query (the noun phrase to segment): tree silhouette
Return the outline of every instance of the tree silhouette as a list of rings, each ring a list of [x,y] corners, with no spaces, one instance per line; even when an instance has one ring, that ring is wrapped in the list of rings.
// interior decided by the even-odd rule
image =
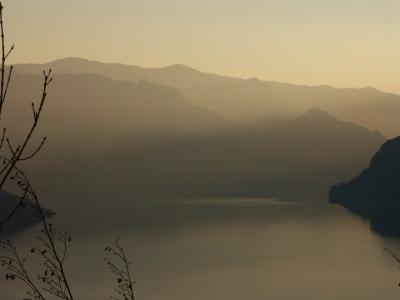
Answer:
[[[6,269],[5,280],[18,281],[24,284],[27,290],[25,299],[35,299],[46,300],[52,298],[75,300],[65,268],[65,263],[69,245],[71,241],[71,236],[68,232],[60,231],[47,219],[38,197],[27,175],[20,167],[20,163],[34,158],[44,146],[46,138],[42,138],[33,152],[27,153],[26,149],[31,145],[33,136],[39,123],[48,94],[48,88],[54,79],[50,76],[53,70],[43,71],[43,84],[41,96],[37,104],[32,102],[32,123],[22,141],[16,144],[8,134],[7,128],[3,127],[0,138],[0,191],[4,191],[5,184],[13,183],[19,192],[19,201],[14,208],[0,222],[0,231],[12,221],[17,211],[29,203],[36,213],[42,226],[41,232],[37,237],[38,245],[31,247],[30,254],[41,262],[42,270],[41,275],[33,276],[26,266],[27,258],[21,256],[17,248],[10,240],[0,241],[1,250],[4,254],[0,255],[0,266]],[[117,286],[115,290],[118,295],[112,299],[134,300],[134,293],[132,277],[130,270],[130,265],[118,238],[110,247],[106,247],[106,253],[105,260],[113,274],[117,275]],[[3,16],[4,8],[0,0],[0,23],[2,55],[0,77],[0,129],[4,113],[4,107],[13,73],[13,66],[7,66],[7,59],[14,49],[14,44],[6,51]]]
[[[112,296],[111,298],[117,300],[133,300],[135,299],[133,286],[134,282],[131,276],[130,269],[130,263],[128,261],[123,248],[120,243],[120,239],[118,237],[113,244],[109,247],[104,248],[106,255],[104,259],[106,263],[109,267],[112,273],[116,276],[118,285],[115,291],[118,296],[116,297]]]

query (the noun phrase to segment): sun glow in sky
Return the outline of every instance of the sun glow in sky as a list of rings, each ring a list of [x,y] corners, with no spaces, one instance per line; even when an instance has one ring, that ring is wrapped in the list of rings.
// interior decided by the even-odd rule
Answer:
[[[72,56],[110,62],[118,62],[153,67],[182,63],[204,71],[242,77],[257,77],[261,79],[313,85],[328,84],[343,87],[356,87],[373,86],[386,91],[400,93],[400,0],[200,0],[68,0],[5,0],[6,11],[5,16],[8,37],[17,46],[12,62],[47,62],[55,59]]]

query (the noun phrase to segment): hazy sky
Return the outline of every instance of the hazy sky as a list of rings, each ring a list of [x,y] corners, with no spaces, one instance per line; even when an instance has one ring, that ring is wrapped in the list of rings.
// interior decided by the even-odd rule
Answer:
[[[97,60],[157,67],[180,63],[205,71],[241,77],[258,77],[262,79],[307,84],[328,84],[338,86],[372,86],[388,91],[400,93],[400,0],[152,0],[5,0],[7,34],[18,47],[13,57],[13,62],[44,62],[69,56],[83,57]]]

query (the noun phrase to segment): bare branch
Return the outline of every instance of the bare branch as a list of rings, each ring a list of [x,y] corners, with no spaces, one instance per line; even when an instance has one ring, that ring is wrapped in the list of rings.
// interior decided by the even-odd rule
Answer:
[[[3,130],[0,143],[0,150],[2,149],[6,136],[6,128],[3,128]]]
[[[123,247],[121,245],[118,237],[113,244],[109,247],[105,247],[106,256],[104,258],[105,262],[109,267],[112,273],[117,277],[117,281],[118,285],[116,289],[114,289],[118,295],[117,297],[111,296],[112,299],[120,300],[133,300],[135,299],[133,286],[135,282],[133,281],[131,276],[130,265],[125,254]],[[117,262],[112,262],[114,261],[110,258],[106,255],[110,255],[117,258]]]
[[[6,60],[10,54],[11,54],[15,47],[14,43],[6,54],[5,57]]]
[[[6,142],[11,153],[13,157],[15,157],[17,153],[19,150],[18,151],[19,147],[19,145],[14,151],[14,147],[12,146],[10,141],[9,138],[6,138]]]
[[[21,157],[23,156],[24,152],[32,137],[32,136],[36,129],[39,122],[40,117],[45,101],[47,97],[47,89],[52,80],[50,77],[51,69],[47,73],[43,71],[44,76],[43,83],[42,95],[40,100],[38,109],[36,111],[33,105],[34,117],[33,122],[31,127],[26,136],[25,139],[17,151],[12,148],[8,140],[9,147],[13,154],[14,158],[12,159],[10,164],[6,170],[4,176],[0,180],[0,190],[2,189],[10,174],[19,161],[21,161]],[[40,145],[39,150],[44,145]],[[32,157],[37,154],[36,152]]]
[[[26,293],[35,297],[35,299],[46,300],[46,299],[37,287],[33,282],[29,274],[25,268],[25,263],[26,259],[21,258],[18,253],[15,246],[9,241],[0,241],[0,244],[5,251],[10,255],[1,257],[1,266],[6,268],[10,273],[6,273],[6,280],[13,280],[18,279],[25,284],[25,286],[30,290]]]
[[[3,12],[4,8],[2,4],[0,2],[0,20],[1,42],[1,67],[0,100],[0,118],[1,120],[2,110],[3,106],[6,99],[7,91],[11,78],[11,76],[13,68],[11,66],[9,72],[8,79],[6,84],[5,76],[5,71],[6,61],[9,56],[13,51],[16,48],[13,44],[10,49],[6,52],[5,47],[4,23],[3,20]]]
[[[14,216],[20,207],[24,206],[26,201],[30,201],[33,207],[38,214],[43,227],[41,234],[38,238],[40,246],[31,248],[31,253],[37,254],[43,261],[44,275],[38,277],[45,286],[43,291],[62,299],[70,300],[74,300],[65,272],[64,263],[67,253],[67,245],[71,240],[70,236],[67,232],[62,233],[57,231],[47,220],[38,198],[26,174],[19,167],[17,163],[31,159],[41,150],[46,140],[44,137],[38,146],[31,154],[25,154],[27,148],[30,143],[39,122],[40,118],[47,96],[47,89],[54,79],[51,77],[52,69],[43,72],[43,84],[41,96],[36,106],[32,102],[33,121],[26,135],[21,143],[15,148],[6,136],[6,130],[4,128],[0,143],[0,150],[6,142],[11,157],[6,157],[0,156],[3,166],[0,172],[0,192],[8,179],[17,181],[17,186],[22,190],[22,196],[20,202],[0,224],[2,226]],[[24,265],[26,259],[21,259],[16,249],[10,241],[0,242],[7,254],[0,263],[11,273],[7,274],[6,279],[19,280],[25,284],[29,290],[27,293],[31,298],[37,299],[46,300],[44,295],[36,283],[32,281]],[[6,61],[14,49],[14,45],[6,52],[3,17],[3,8],[2,1],[0,1],[0,23],[1,45],[0,102],[0,119],[2,114],[13,72],[13,66],[10,66],[8,76],[6,76]],[[58,251],[57,245],[60,241],[62,246],[62,251]]]
[[[46,141],[46,137],[44,137],[39,145],[35,151],[31,154],[27,156],[22,158],[22,157],[18,160],[22,161],[32,159],[41,149]]]
[[[397,254],[392,251],[391,249],[385,248],[384,250],[389,253],[389,255],[399,263],[400,263],[400,259],[397,255]]]
[[[35,209],[42,224],[42,230],[37,238],[39,245],[30,249],[31,253],[36,255],[42,262],[43,274],[38,276],[34,282],[25,267],[26,259],[20,256],[15,246],[9,241],[0,241],[2,247],[6,254],[0,257],[0,265],[7,269],[6,280],[19,280],[27,287],[29,299],[46,300],[48,295],[67,300],[74,300],[69,281],[67,277],[64,264],[67,256],[68,244],[72,241],[69,233],[59,231],[48,221],[35,191],[28,177],[19,167],[19,163],[34,158],[40,151],[45,143],[45,137],[31,154],[26,154],[39,122],[47,96],[48,88],[53,81],[51,68],[47,71],[43,71],[43,84],[41,96],[38,102],[32,104],[33,121],[22,141],[15,148],[6,134],[5,127],[0,140],[0,150],[6,142],[9,152],[6,156],[0,155],[0,161],[3,165],[0,171],[0,191],[2,191],[5,184],[8,180],[12,180],[16,183],[22,194],[19,202],[16,206],[0,224],[0,228],[10,220],[22,206],[28,203]],[[115,290],[119,296],[112,299],[135,300],[133,282],[131,274],[130,265],[118,237],[111,247],[105,247],[106,254],[110,254],[113,258],[105,257],[104,259],[117,279],[118,285]],[[0,74],[0,120],[3,112],[3,106],[6,100],[13,73],[13,66],[9,67],[8,75],[6,77],[6,61],[14,50],[14,45],[6,52],[3,18],[4,8],[0,0],[1,67]]]

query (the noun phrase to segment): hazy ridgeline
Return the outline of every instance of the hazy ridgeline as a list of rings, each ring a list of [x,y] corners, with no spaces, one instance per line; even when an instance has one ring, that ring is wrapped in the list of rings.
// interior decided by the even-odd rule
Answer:
[[[389,95],[373,90],[339,90],[319,87],[311,88],[272,83],[264,83],[254,80],[246,81],[205,74],[180,66],[157,70],[86,62],[82,60],[68,59],[51,64],[58,72],[49,91],[50,95],[39,133],[48,137],[47,149],[28,165],[34,181],[41,184],[92,183],[135,183],[135,192],[152,193],[177,196],[285,196],[309,194],[326,195],[331,183],[351,179],[363,168],[385,139],[380,133],[372,132],[353,123],[342,121],[317,108],[309,109],[319,97],[326,106],[349,112],[364,100],[366,111],[377,101],[397,101],[397,96]],[[9,117],[10,124],[17,120],[12,117],[31,113],[28,104],[32,96],[39,93],[39,76],[17,73],[10,91],[10,99],[16,107]],[[171,85],[182,80],[183,89],[188,98],[197,91],[207,109],[191,104],[176,89],[142,80],[137,83],[115,80],[88,72],[127,79],[130,75],[133,81],[145,77]],[[18,72],[34,72],[43,66],[28,65],[15,67]],[[239,111],[239,101],[245,108],[241,116],[233,117],[233,110]],[[11,128],[24,128],[19,118]],[[298,100],[289,101],[290,97],[296,97],[296,90],[300,91]],[[211,92],[221,96],[220,100],[210,96]],[[217,113],[212,111],[212,105],[218,105]],[[190,100],[198,104],[202,101],[198,98]],[[338,96],[340,101],[328,101]],[[337,102],[351,104],[342,107]],[[283,102],[283,90],[287,95]],[[245,93],[248,100],[243,100]]]
[[[398,118],[400,111],[400,96],[379,91],[373,88],[353,89],[354,88],[340,89],[327,86],[302,86],[276,82],[262,81],[255,78],[246,80],[200,72],[189,67],[181,65],[176,65],[163,68],[147,68],[118,64],[108,64],[76,58],[67,58],[43,65],[35,64],[16,65],[16,69],[23,73],[38,74],[42,69],[51,67],[58,73],[83,74],[98,74],[114,79],[135,82],[145,79],[178,89],[186,100],[215,112],[235,123],[246,123],[263,122],[277,118],[298,116],[313,107],[318,107],[345,121],[352,121],[371,130],[378,130],[387,137],[397,136],[400,131],[400,125]]]

